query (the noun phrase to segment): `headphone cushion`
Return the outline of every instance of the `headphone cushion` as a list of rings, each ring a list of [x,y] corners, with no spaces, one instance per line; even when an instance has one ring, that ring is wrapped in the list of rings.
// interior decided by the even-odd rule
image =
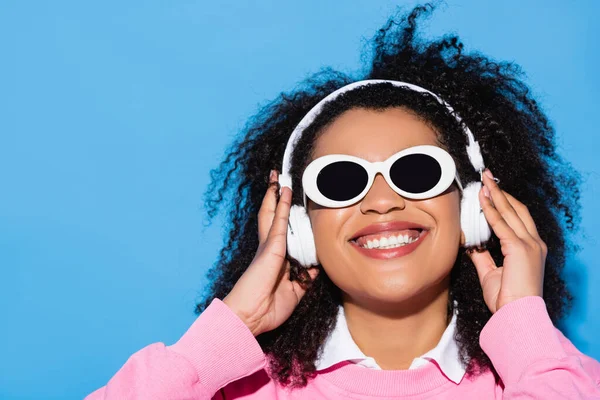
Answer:
[[[479,198],[479,194],[482,184],[479,180],[468,184],[463,190],[461,204],[461,228],[465,237],[465,247],[475,247],[484,244],[491,236],[491,230],[489,225],[481,208]]]
[[[297,205],[292,205],[290,210],[289,223],[287,234],[287,250],[289,255],[295,259],[302,265],[306,267],[317,265],[318,263],[315,244],[310,220],[304,207]]]

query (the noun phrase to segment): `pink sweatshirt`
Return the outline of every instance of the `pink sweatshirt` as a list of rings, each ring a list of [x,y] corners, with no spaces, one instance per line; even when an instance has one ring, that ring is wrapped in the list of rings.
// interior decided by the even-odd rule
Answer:
[[[502,381],[497,384],[491,372],[475,377],[467,375],[457,384],[446,378],[434,362],[413,370],[373,370],[348,362],[343,362],[321,371],[304,388],[292,390],[282,387],[269,377],[265,356],[255,338],[239,318],[221,300],[215,299],[176,343],[170,346],[159,343],[152,344],[133,354],[108,383],[88,396],[86,400],[164,399],[245,400],[270,399],[336,399],[377,400],[400,399],[544,399],[600,399],[600,363],[578,351],[573,345],[551,322],[542,297],[532,296],[514,301],[504,306],[493,315],[480,333],[480,345],[491,360]]]

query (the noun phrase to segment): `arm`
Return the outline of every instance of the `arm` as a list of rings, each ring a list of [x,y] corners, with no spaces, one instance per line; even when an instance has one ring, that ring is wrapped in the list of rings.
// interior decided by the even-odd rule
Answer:
[[[87,396],[85,400],[114,399],[191,399],[208,400],[212,398],[222,400],[219,389],[231,382],[252,374],[265,366],[265,356],[254,336],[242,321],[220,299],[214,299],[183,336],[174,345],[166,346],[162,343],[157,343],[147,346],[131,356],[123,366],[110,380],[108,384]]]
[[[600,363],[577,350],[573,345],[559,330],[554,327],[548,314],[543,298],[538,296],[528,296],[506,304],[495,313],[484,327],[480,335],[480,344],[484,352],[488,355],[504,384],[504,399],[518,400],[525,399],[600,399]]]

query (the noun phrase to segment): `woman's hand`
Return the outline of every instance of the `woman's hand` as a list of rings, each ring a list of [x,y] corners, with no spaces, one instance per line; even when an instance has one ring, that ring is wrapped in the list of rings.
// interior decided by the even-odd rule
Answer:
[[[547,246],[539,236],[534,222],[526,206],[499,188],[490,171],[486,170],[483,180],[484,186],[479,194],[479,198],[483,212],[494,232],[499,239],[504,260],[503,266],[498,267],[487,250],[482,252],[472,251],[468,253],[476,268],[483,291],[484,300],[493,314],[504,305],[510,302],[526,296],[542,296],[545,264],[547,253]]]
[[[286,248],[288,221],[291,204],[292,192],[288,187],[284,187],[278,204],[276,199],[277,185],[277,175],[276,171],[271,171],[270,180],[271,184],[264,197],[258,215],[258,224],[259,246],[253,260],[231,291],[223,300],[238,316],[245,323],[255,336],[274,329],[283,323],[292,313],[305,293],[305,289],[297,282],[290,280],[290,265],[286,258]],[[313,267],[308,272],[312,279],[316,277],[319,270]]]

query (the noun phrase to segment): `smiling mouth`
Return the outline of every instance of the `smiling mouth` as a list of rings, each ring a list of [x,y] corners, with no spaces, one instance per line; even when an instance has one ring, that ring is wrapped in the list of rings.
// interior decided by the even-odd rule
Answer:
[[[429,229],[420,229],[412,228],[409,233],[405,231],[381,232],[377,234],[368,235],[349,240],[350,245],[359,253],[371,259],[378,260],[390,260],[405,256],[414,252],[420,246],[424,239],[429,233]]]
[[[352,244],[363,249],[384,250],[393,249],[403,247],[419,241],[427,230],[419,228],[412,228],[399,231],[387,232],[383,232],[376,234],[366,235],[349,240]]]

